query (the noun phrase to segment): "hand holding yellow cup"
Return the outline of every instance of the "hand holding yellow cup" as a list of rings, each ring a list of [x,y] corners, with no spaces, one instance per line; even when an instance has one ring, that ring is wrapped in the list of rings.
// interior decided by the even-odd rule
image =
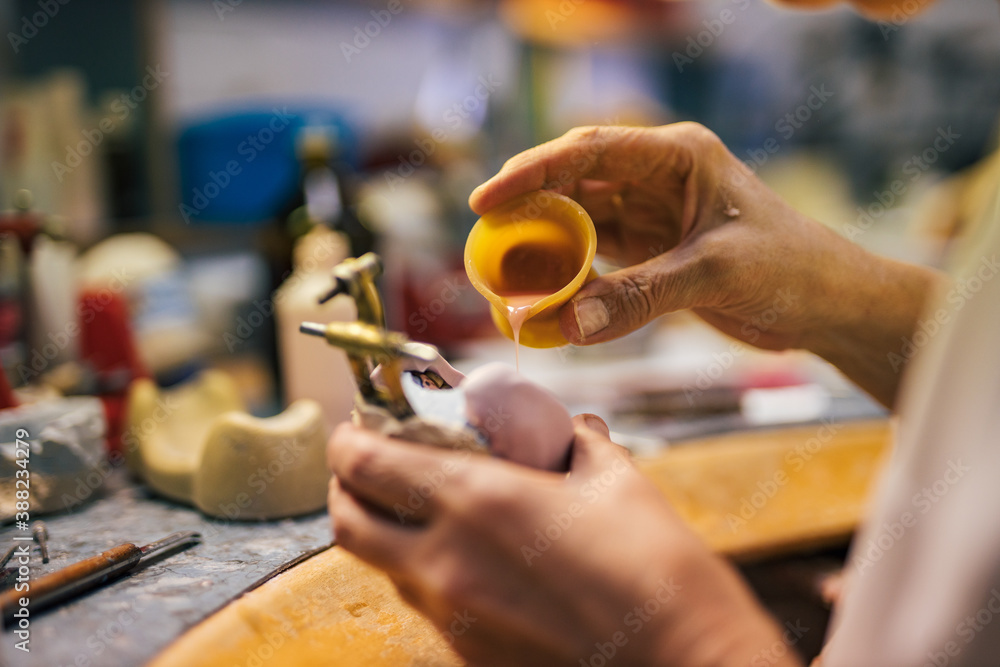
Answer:
[[[596,252],[596,230],[587,212],[574,200],[553,192],[536,191],[517,198],[490,210],[479,219],[469,234],[465,249],[465,267],[471,283],[491,304],[491,314],[498,329],[513,341],[514,333],[510,320],[516,304],[528,309],[520,314],[524,319],[519,338],[520,343],[533,348],[548,348],[569,344],[559,328],[559,309],[587,282],[597,277],[592,265]]]

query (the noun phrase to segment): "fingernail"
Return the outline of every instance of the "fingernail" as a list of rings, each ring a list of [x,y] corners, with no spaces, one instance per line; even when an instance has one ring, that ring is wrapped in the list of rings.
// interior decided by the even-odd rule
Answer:
[[[584,421],[588,428],[589,428],[593,431],[603,434],[606,436],[610,435],[609,428],[604,420],[595,415],[588,414],[584,416]]]
[[[575,303],[575,317],[582,341],[601,331],[608,326],[610,320],[607,308],[600,298],[593,297],[583,299]]]

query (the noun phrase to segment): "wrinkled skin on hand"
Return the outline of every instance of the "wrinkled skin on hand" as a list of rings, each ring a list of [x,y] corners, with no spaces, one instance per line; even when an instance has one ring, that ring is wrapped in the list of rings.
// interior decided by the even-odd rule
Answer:
[[[679,519],[652,483],[633,467],[623,449],[608,440],[606,426],[594,416],[575,418],[576,430],[570,475],[549,473],[490,458],[393,441],[347,424],[339,427],[328,445],[328,461],[334,474],[328,503],[338,544],[387,572],[405,600],[427,616],[465,659],[476,665],[579,665],[612,641],[619,665],[745,665],[780,640],[780,635],[730,565],[713,555]],[[789,652],[783,664],[799,664]]]
[[[688,308],[728,335],[765,349],[805,348],[825,357],[885,404],[892,405],[899,381],[899,367],[889,362],[887,354],[898,350],[900,338],[912,334],[928,294],[945,282],[938,273],[872,255],[818,223],[798,213],[759,180],[707,129],[695,123],[680,123],[658,127],[583,127],[511,158],[498,174],[471,193],[470,206],[480,214],[514,197],[540,189],[551,189],[576,199],[590,214],[598,231],[598,252],[626,267],[588,283],[560,312],[562,333],[574,344],[593,344],[623,336],[664,313]]]

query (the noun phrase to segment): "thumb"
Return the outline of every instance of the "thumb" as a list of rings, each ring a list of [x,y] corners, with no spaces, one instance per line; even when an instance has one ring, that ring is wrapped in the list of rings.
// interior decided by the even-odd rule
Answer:
[[[606,423],[599,417],[589,414],[583,414],[572,418],[575,429],[575,435],[570,465],[571,474],[578,475],[588,475],[594,472],[606,469],[613,464],[616,459],[628,460],[629,456],[628,450],[612,442],[609,438],[609,432]]]
[[[560,311],[560,325],[563,335],[574,345],[589,345],[618,338],[639,328],[662,314],[699,305],[707,283],[700,274],[701,268],[690,247],[679,247],[639,264],[604,275],[586,284]]]

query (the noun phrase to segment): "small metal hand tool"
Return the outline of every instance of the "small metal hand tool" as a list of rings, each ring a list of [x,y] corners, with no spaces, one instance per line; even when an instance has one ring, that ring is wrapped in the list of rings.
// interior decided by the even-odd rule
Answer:
[[[46,524],[42,521],[39,520],[32,523],[31,530],[33,539],[38,543],[43,563],[49,563],[49,558],[47,541],[48,539],[48,532]]]
[[[0,558],[0,568],[3,568],[9,561],[17,548],[16,544],[10,547]]]
[[[28,598],[30,610],[32,614],[78,596],[92,589],[113,581],[136,567],[140,562],[160,553],[200,542],[200,534],[195,532],[178,532],[143,547],[130,543],[122,544],[97,555],[31,581],[29,590],[25,592],[10,590],[0,594],[0,610],[6,623],[14,617],[14,613],[21,608],[20,598]]]

